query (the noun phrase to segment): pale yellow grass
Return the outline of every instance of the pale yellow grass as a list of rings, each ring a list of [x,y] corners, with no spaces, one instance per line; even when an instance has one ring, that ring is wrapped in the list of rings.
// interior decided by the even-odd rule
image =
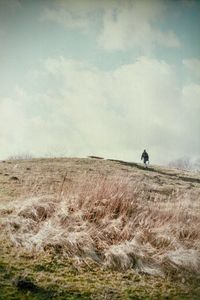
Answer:
[[[150,201],[148,193],[144,191],[139,180],[134,179],[119,172],[114,175],[83,175],[74,183],[68,183],[65,189],[61,188],[57,195],[49,195],[20,198],[0,207],[1,227],[1,239],[8,239],[15,247],[24,248],[28,251],[45,251],[53,249],[68,257],[72,257],[84,263],[90,259],[100,265],[122,270],[130,268],[149,274],[163,276],[168,270],[181,269],[196,272],[200,271],[200,193],[198,189],[176,191],[166,199],[155,193],[155,197],[151,194]]]

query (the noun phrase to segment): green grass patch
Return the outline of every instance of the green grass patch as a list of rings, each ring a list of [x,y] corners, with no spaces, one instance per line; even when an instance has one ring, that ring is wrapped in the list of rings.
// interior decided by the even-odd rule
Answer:
[[[200,281],[198,277],[193,278],[191,274],[184,277],[184,284],[182,274],[177,274],[163,278],[137,274],[135,271],[131,270],[124,272],[119,272],[101,268],[90,261],[83,265],[54,253],[36,253],[31,254],[20,251],[14,251],[11,247],[7,246],[1,251],[0,270],[0,299],[18,299],[22,300],[28,299],[32,300],[37,299],[69,299],[73,300],[80,299],[176,299],[199,299],[200,291]],[[27,281],[32,284],[34,288],[21,287],[17,286],[20,280]]]

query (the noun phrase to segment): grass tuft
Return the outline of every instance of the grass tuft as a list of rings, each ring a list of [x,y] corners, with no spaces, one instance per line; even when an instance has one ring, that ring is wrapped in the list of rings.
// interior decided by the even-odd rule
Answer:
[[[144,191],[139,181],[116,173],[108,176],[102,175],[81,176],[75,184],[71,183],[60,191],[58,198],[50,195],[21,198],[7,204],[0,208],[1,225],[1,240],[9,239],[13,246],[28,250],[29,252],[40,251],[55,251],[55,253],[61,253],[68,258],[74,258],[83,264],[90,260],[101,266],[119,270],[126,270],[132,268],[140,272],[149,274],[163,276],[171,269],[199,273],[200,267],[200,215],[199,190],[176,191],[163,199],[162,194],[151,192],[151,198]]]

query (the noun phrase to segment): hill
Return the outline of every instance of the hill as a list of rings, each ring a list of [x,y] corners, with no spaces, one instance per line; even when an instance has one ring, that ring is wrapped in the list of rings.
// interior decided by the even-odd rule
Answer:
[[[0,209],[1,275],[2,289],[0,299],[21,299],[28,294],[30,299],[117,299],[160,299],[166,297],[177,299],[198,299],[200,294],[199,285],[200,253],[200,175],[151,165],[147,170],[143,165],[116,160],[107,160],[91,157],[82,159],[78,158],[61,158],[1,161],[0,166]]]

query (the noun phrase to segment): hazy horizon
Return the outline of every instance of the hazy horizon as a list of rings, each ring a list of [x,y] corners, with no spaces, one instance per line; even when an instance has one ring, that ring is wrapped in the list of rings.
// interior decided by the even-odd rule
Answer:
[[[91,155],[135,161],[139,161],[143,149],[148,150],[152,164],[164,164],[184,156],[193,159],[200,157],[200,117],[200,1],[176,1],[110,0],[104,1],[90,0],[66,1],[0,0],[0,65],[1,69],[0,78],[0,160],[10,156],[30,154],[34,156],[59,155],[82,157]]]

